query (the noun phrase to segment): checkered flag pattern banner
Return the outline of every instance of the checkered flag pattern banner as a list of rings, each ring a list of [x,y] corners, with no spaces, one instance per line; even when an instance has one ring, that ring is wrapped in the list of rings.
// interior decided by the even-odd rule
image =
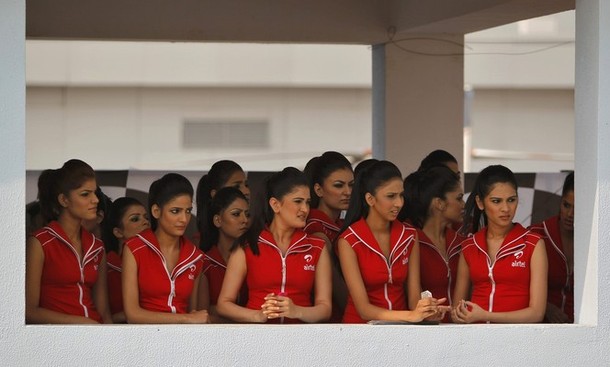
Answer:
[[[561,198],[563,183],[568,173],[516,173],[515,175],[519,186],[518,191],[519,203],[516,215],[514,221],[520,223],[526,227],[532,224],[538,223],[550,217],[558,214]],[[465,200],[472,189],[478,173],[466,173],[464,181]]]

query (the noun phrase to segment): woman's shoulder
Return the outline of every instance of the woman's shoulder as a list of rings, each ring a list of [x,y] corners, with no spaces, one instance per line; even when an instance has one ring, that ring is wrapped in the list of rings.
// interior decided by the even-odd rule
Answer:
[[[41,244],[48,241],[50,239],[56,238],[60,238],[64,233],[63,229],[60,224],[56,221],[51,221],[42,227],[33,232],[30,236],[36,238]]]
[[[423,233],[423,230],[421,230],[412,225],[410,225],[404,222],[397,220],[396,220],[392,222],[392,224],[391,228],[393,229],[398,228],[406,233],[411,234],[415,234],[419,235],[420,232]]]
[[[132,253],[134,253],[139,250],[145,248],[149,246],[155,246],[157,243],[157,241],[153,231],[150,229],[146,229],[140,233],[135,236],[130,238],[125,242],[124,246],[130,249]]]
[[[460,249],[464,252],[466,250],[472,247],[476,244],[477,237],[479,242],[484,241],[485,241],[485,233],[484,229],[481,230],[469,236],[464,238],[459,244]]]
[[[531,245],[535,246],[544,236],[544,235],[535,231],[530,228],[526,228],[519,223],[515,223],[509,234],[508,241],[522,242],[517,240],[521,239],[526,245]]]
[[[548,218],[541,222],[530,225],[528,228],[532,231],[539,234],[544,237],[550,234],[551,236],[555,235],[559,235],[559,216],[553,216]]]
[[[362,218],[358,220],[349,225],[338,237],[339,238],[345,238],[355,233],[363,232],[368,226],[364,218]]]
[[[326,241],[323,239],[319,237],[306,233],[306,238],[307,242],[316,247],[323,248],[326,246]]]

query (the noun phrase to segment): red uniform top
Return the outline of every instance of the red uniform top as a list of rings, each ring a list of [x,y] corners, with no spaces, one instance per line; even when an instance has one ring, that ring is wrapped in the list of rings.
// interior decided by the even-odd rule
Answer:
[[[44,256],[44,262],[41,279],[39,305],[40,307],[67,314],[87,317],[102,323],[102,319],[95,307],[92,296],[92,289],[98,278],[98,269],[104,254],[104,248],[102,242],[89,232],[81,228],[82,259],[76,251],[58,222],[52,221],[49,225],[36,231],[33,235],[42,245]]]
[[[289,247],[284,255],[276,244],[272,234],[266,229],[261,232],[258,243],[259,255],[254,255],[249,245],[245,249],[247,271],[246,282],[249,290],[247,308],[259,310],[264,302],[264,298],[268,293],[283,294],[292,299],[293,303],[299,306],[312,307],[312,295],[314,290],[316,269],[318,261],[325,245],[325,241],[319,238],[309,236],[300,229],[294,230]],[[301,323],[298,319],[281,318],[276,320],[271,320],[268,322],[293,323]]]
[[[184,237],[180,237],[180,249],[178,262],[172,271],[168,272],[164,258],[155,235],[151,229],[147,229],[129,240],[124,244],[131,250],[137,265],[138,277],[139,299],[140,306],[146,310],[162,312],[181,313],[189,313],[189,303],[194,283],[202,270],[203,260],[203,252],[196,247]]]
[[[226,271],[227,265],[222,256],[217,246],[213,246],[205,255],[203,261],[203,273],[206,277],[208,281],[210,302],[210,305],[216,305],[219,296]],[[247,289],[244,284],[238,296],[237,304],[243,304],[247,298]]]
[[[532,225],[529,229],[541,235],[545,241],[548,260],[548,295],[547,301],[562,310],[569,318],[572,323],[574,320],[574,295],[573,288],[574,282],[573,273],[570,269],[565,255],[563,249],[559,226],[559,216],[554,216],[538,224]]]
[[[307,219],[307,223],[303,230],[308,234],[312,235],[315,233],[322,233],[326,235],[332,244],[332,250],[336,255],[336,238],[338,237],[340,229],[344,222],[339,218],[334,222],[327,214],[320,210],[312,208]],[[343,310],[337,303],[333,303],[331,317],[327,322],[334,323],[340,323],[343,316]]]
[[[342,225],[342,219],[337,219],[337,221],[333,221],[327,214],[320,210],[311,208],[307,219],[307,223],[303,230],[308,234],[311,235],[315,233],[324,233],[328,237],[330,241],[334,244],[336,239],[339,234],[340,229]]]
[[[122,258],[114,251],[109,251],[106,258],[107,264],[107,273],[108,295],[109,303],[111,314],[115,314],[123,311],[122,282],[121,284],[122,264]]]
[[[404,284],[408,274],[408,262],[416,236],[416,230],[405,226],[399,221],[393,221],[391,225],[390,240],[390,254],[387,260],[364,218],[347,227],[349,228],[340,235],[352,247],[356,254],[361,275],[370,303],[376,306],[391,310],[408,310]],[[366,323],[358,314],[350,294],[343,319],[343,323]]]
[[[216,305],[222,286],[227,266],[218,249],[215,245],[205,255],[203,261],[203,273],[207,278],[209,286],[210,305]]]
[[[457,269],[459,260],[460,248],[460,243],[466,238],[456,233],[452,228],[447,228],[445,232],[446,244],[446,249],[447,253],[445,257],[426,235],[423,230],[417,229],[418,233],[420,248],[420,269],[422,290],[429,290],[435,299],[447,298],[447,305],[452,305],[452,294],[457,276]],[[450,322],[450,315],[446,314],[443,322]]]
[[[477,304],[482,308],[490,312],[505,312],[519,310],[529,306],[530,288],[531,258],[536,245],[541,238],[538,234],[525,229],[520,224],[515,223],[512,230],[507,235],[493,260],[488,256],[486,238],[487,228],[482,229],[461,243],[461,249],[469,268],[472,285],[472,294],[471,301]]]

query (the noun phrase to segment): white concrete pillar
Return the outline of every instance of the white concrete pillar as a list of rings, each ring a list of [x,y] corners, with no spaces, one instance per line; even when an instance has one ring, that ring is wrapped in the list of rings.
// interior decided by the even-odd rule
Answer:
[[[575,311],[578,316],[576,322],[584,324],[597,324],[607,330],[609,325],[610,307],[610,220],[610,2],[603,0],[577,0],[576,5],[576,30],[575,137],[575,194],[576,198],[575,229]]]
[[[4,330],[10,315],[20,315],[12,320],[11,325],[23,324],[25,306],[23,297],[16,296],[22,291],[25,277],[24,259],[25,233],[25,124],[25,0],[0,1],[0,233],[3,241],[0,247],[0,258],[4,264],[0,269],[0,279],[4,295],[14,295],[1,297],[0,309],[5,310],[0,317],[0,342],[3,338]],[[0,344],[1,355],[6,350]],[[0,360],[0,365],[4,365]]]
[[[395,163],[405,175],[418,168],[420,161],[430,152],[436,149],[444,149],[454,155],[462,166],[463,150],[463,117],[464,103],[463,80],[463,35],[435,35],[431,36],[413,35],[391,43],[373,46],[373,157],[381,159],[387,159]]]

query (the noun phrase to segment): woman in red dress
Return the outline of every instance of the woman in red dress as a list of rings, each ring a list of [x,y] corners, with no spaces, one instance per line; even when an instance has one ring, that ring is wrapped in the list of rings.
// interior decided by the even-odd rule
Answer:
[[[254,214],[251,228],[243,235],[230,257],[221,292],[218,299],[217,310],[220,315],[237,322],[264,323],[312,323],[326,321],[331,315],[331,262],[325,240],[309,235],[303,231],[309,211],[310,195],[307,178],[296,168],[289,167],[272,175],[266,180],[264,194],[255,208],[261,211]],[[248,301],[245,307],[239,306],[237,302],[238,295],[245,281],[248,289]]]
[[[461,244],[461,254],[458,266],[458,273],[454,296],[452,318],[455,323],[473,323],[477,322],[500,323],[530,323],[542,321],[546,307],[547,293],[547,259],[544,242],[539,235],[513,222],[518,203],[518,187],[514,174],[506,167],[499,165],[487,167],[479,173],[466,205],[466,217],[472,218],[472,228],[476,233]],[[472,283],[472,294],[468,302],[468,292]],[[478,229],[482,222],[483,228]]]
[[[122,275],[122,260],[123,246],[126,240],[149,228],[150,224],[147,212],[145,206],[136,199],[128,197],[120,197],[110,204],[103,223],[103,238],[105,247],[107,252],[108,280],[108,291],[109,301],[113,322],[118,323],[126,323],[126,318],[123,309],[123,302],[121,281]]]
[[[199,293],[199,308],[208,310],[213,323],[227,321],[216,314],[216,307],[227,267],[228,260],[231,254],[231,250],[236,240],[242,236],[248,228],[249,216],[249,205],[247,199],[243,193],[234,187],[225,187],[217,191],[208,208],[207,221],[203,232],[207,234],[202,238],[200,249],[205,252],[204,264]],[[247,297],[247,290],[244,286],[238,298],[237,304],[243,305]]]
[[[438,166],[422,171],[417,171],[408,176],[404,181],[405,197],[405,204],[399,216],[400,221],[407,221],[417,229],[420,248],[420,265],[422,289],[430,291],[435,298],[448,298],[448,305],[452,305],[452,295],[455,282],[460,251],[460,244],[465,238],[451,228],[451,224],[461,222],[464,211],[463,193],[459,176],[447,167],[443,166]],[[442,321],[446,322],[451,321],[448,313]]]
[[[574,279],[573,275],[574,241],[574,172],[566,176],[563,187],[561,202],[558,215],[547,219],[541,223],[533,225],[529,228],[540,234],[545,241],[548,260],[548,297],[545,315],[545,321],[551,323],[574,323],[574,293],[573,289]]]
[[[403,195],[403,183],[400,171],[395,165],[387,161],[372,162],[357,175],[352,197],[345,221],[346,230],[338,237],[337,247],[342,270],[349,292],[349,296],[343,319],[344,323],[363,323],[370,320],[379,320],[413,322],[419,322],[427,318],[440,320],[448,308],[440,305],[445,299],[437,300],[431,297],[420,299],[421,288],[420,284],[419,249],[416,230],[405,226],[397,218],[404,202]]]
[[[124,312],[129,323],[209,323],[207,310],[198,310],[197,305],[198,288],[203,264],[203,252],[183,236],[191,217],[193,189],[188,179],[179,174],[169,173],[152,183],[150,187],[148,205],[151,216],[151,229],[147,229],[126,241],[123,253],[123,268],[122,281]]]
[[[95,323],[112,323],[108,305],[105,252],[101,241],[82,227],[82,222],[95,220],[97,216],[97,205],[99,201],[95,193],[97,188],[94,170],[83,161],[73,159],[65,163],[60,169],[43,171],[38,181],[39,197],[42,214],[48,224],[35,232],[28,240],[26,251],[26,323],[55,323],[60,324]]]

